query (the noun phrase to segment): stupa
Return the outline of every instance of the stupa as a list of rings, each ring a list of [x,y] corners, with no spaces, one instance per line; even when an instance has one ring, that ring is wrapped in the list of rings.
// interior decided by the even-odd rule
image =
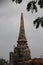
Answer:
[[[21,62],[26,61],[30,59],[31,59],[31,55],[30,50],[28,46],[27,39],[26,38],[24,25],[23,13],[21,13],[21,17],[20,26],[19,34],[17,42],[17,47],[14,48],[14,52],[13,59],[13,65],[14,65],[18,62]]]

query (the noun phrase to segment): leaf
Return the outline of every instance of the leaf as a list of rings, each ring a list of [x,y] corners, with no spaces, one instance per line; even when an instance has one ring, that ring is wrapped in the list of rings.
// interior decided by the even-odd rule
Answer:
[[[37,8],[35,4],[33,4],[33,8],[35,11],[36,12],[37,12]]]
[[[36,2],[34,1],[30,1],[27,5],[27,11],[31,11],[30,10],[34,11],[34,9],[36,13],[37,11]]]
[[[37,22],[36,29],[39,27],[39,22]]]
[[[27,4],[27,10],[30,11],[31,6],[31,2]]]
[[[38,28],[40,24],[41,19],[40,18],[39,16],[33,23],[35,25],[36,23],[36,28]]]
[[[41,22],[41,26],[43,27],[43,22]]]
[[[12,0],[13,2],[16,1],[15,2],[20,4],[22,1],[23,0]]]
[[[43,16],[41,19],[41,25],[43,28]]]
[[[39,17],[32,23],[35,24],[39,21],[40,18]]]
[[[41,23],[41,27],[43,27],[43,17],[39,17],[32,23],[37,26],[35,27],[38,28]]]
[[[41,7],[39,8],[43,8],[43,0],[39,0],[38,3],[38,5]]]
[[[13,3],[15,0],[12,0]]]
[[[18,3],[21,3],[22,1],[23,0],[18,0]]]

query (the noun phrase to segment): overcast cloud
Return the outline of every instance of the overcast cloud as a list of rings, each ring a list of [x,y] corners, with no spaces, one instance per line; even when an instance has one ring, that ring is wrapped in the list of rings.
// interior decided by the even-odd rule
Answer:
[[[2,58],[9,59],[9,53],[11,50],[12,52],[15,44],[16,46],[17,42],[16,42],[18,38],[19,28],[20,24],[20,20],[21,12],[23,12],[24,18],[25,27],[25,31],[28,43],[29,47],[31,51],[31,54],[32,58],[35,57],[40,57],[41,55],[42,53],[43,55],[43,27],[42,29],[40,25],[39,29],[36,30],[35,26],[33,24],[33,20],[34,20],[39,16],[43,16],[43,8],[42,11],[39,7],[38,10],[38,11],[36,14],[34,11],[33,15],[31,12],[27,12],[26,7],[26,2],[27,4],[28,0],[27,1],[25,0],[25,3],[24,1],[19,5],[18,3],[16,6],[16,3],[13,3],[9,0],[9,1],[0,5],[0,57]]]

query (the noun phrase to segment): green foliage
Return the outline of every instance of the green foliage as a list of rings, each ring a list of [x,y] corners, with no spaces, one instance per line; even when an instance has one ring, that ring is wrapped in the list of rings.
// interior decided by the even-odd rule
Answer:
[[[0,61],[0,65],[4,65],[4,63],[1,59]]]
[[[8,65],[8,63],[5,59],[1,58],[0,59],[0,65],[3,65],[7,64]]]
[[[39,0],[38,3],[38,5],[41,7],[39,8],[43,8],[43,0]]]
[[[0,59],[0,65],[4,65],[5,60],[4,59]]]
[[[35,12],[37,12],[37,8],[36,3],[41,7],[39,8],[43,8],[43,0],[34,0],[33,2],[33,0],[29,2],[28,1],[27,8],[26,7],[27,11],[30,11],[31,9],[32,14],[35,9]],[[41,27],[43,27],[43,17],[39,17],[33,22],[34,26],[36,23],[36,28],[38,28],[41,23]],[[13,3],[14,1],[19,4],[23,1],[21,0],[12,0]],[[25,1],[26,0],[24,0],[24,1]]]
[[[37,11],[36,2],[34,1],[32,1],[28,3],[27,6],[27,11],[33,10],[34,12],[34,9],[36,13]]]
[[[23,0],[12,0],[12,2],[16,1],[15,2],[20,4],[22,1]]]
[[[27,10],[30,11],[31,6],[31,2],[27,4]]]
[[[12,0],[13,3],[15,0]]]
[[[36,28],[38,28],[41,23],[41,27],[43,27],[43,17],[39,17],[32,23],[36,24]]]

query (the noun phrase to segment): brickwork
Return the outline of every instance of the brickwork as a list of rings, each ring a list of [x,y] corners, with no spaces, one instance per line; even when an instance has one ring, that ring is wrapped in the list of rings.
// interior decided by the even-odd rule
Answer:
[[[32,59],[27,61],[21,62],[16,62],[16,64],[14,62],[14,65],[39,65],[43,65],[43,59],[36,59],[34,60]]]
[[[20,29],[18,38],[17,42],[17,44],[18,42],[17,47],[14,48],[14,52],[13,63],[15,65],[14,63],[21,65],[25,64],[23,62],[23,61],[27,61],[27,60],[31,59],[31,55],[30,50],[28,46],[27,40],[25,35],[24,22],[23,18],[23,14],[22,12],[21,16]]]

